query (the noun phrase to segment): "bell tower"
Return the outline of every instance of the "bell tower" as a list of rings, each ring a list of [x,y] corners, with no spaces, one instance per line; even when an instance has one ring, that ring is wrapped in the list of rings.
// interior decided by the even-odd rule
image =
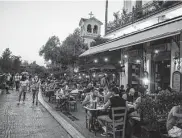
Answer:
[[[81,29],[81,34],[80,34],[83,39],[84,39],[85,43],[87,43],[89,48],[90,48],[91,41],[92,43],[96,37],[100,36],[101,32],[101,25],[102,25],[104,24],[93,16],[92,12],[90,12],[89,15],[91,17],[87,18],[81,18],[80,23],[79,21],[79,25]]]

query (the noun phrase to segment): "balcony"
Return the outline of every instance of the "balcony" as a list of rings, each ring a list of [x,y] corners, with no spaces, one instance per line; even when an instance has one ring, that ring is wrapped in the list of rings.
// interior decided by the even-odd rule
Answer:
[[[125,27],[139,21],[150,17],[151,16],[152,16],[166,10],[176,6],[182,4],[182,1],[157,1],[159,0],[155,1],[149,2],[144,5],[141,7],[133,7],[133,8],[132,12],[128,13],[125,13],[127,12],[123,10],[123,14],[119,15],[119,13],[114,13],[115,19],[114,21],[109,21],[111,22],[107,23],[106,35],[111,33],[115,31]]]

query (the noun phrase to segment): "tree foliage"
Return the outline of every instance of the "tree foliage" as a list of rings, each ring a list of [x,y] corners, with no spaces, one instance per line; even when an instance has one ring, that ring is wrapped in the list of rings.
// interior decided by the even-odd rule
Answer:
[[[59,39],[57,36],[53,36],[49,38],[45,45],[43,46],[42,47],[39,52],[39,55],[44,57],[45,61],[47,61],[51,60],[51,64],[53,66],[51,67],[59,65],[58,66],[63,68],[63,70],[65,70],[70,67],[70,65],[72,66],[76,64],[79,58],[79,55],[85,51],[86,49],[87,51],[87,46],[84,42],[80,35],[80,30],[76,28],[72,34],[70,34],[61,44]]]
[[[2,72],[7,72],[5,73],[9,72],[12,73],[19,72],[20,70],[21,60],[21,58],[22,57],[18,56],[13,55],[9,48],[6,48],[4,52],[3,52],[1,57],[0,60],[0,67]]]
[[[91,46],[96,46],[104,43],[110,40],[106,38],[102,38],[101,36],[98,36],[98,38],[97,36],[91,44]]]
[[[43,58],[47,61],[51,60],[53,62],[57,62],[58,58],[60,53],[59,54],[60,48],[60,41],[58,37],[57,36],[53,36],[49,38],[45,45],[43,45],[39,52],[39,55],[45,57]]]

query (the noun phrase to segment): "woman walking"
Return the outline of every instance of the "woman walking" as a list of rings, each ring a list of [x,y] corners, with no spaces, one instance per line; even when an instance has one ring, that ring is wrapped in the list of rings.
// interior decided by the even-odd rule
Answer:
[[[20,83],[20,90],[19,99],[18,106],[20,103],[22,93],[23,95],[23,105],[25,103],[26,93],[28,88],[29,82],[27,79],[28,78],[24,75],[23,75],[21,80]]]
[[[35,100],[36,97],[36,105],[38,105],[38,93],[40,88],[40,84],[41,84],[40,80],[38,76],[35,76],[32,81],[32,89],[33,97],[32,97],[33,99],[32,103],[34,104]]]

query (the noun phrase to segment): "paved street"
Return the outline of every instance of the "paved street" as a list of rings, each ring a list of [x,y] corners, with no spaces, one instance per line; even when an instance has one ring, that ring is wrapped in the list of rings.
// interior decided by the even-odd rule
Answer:
[[[39,104],[39,106],[32,105],[31,99],[31,95],[29,92],[27,95],[26,102],[25,104],[21,103],[22,104],[18,105],[17,106],[18,92],[11,92],[11,94],[7,95],[6,94],[0,95],[0,138],[69,138],[68,134],[46,110],[43,106]]]

